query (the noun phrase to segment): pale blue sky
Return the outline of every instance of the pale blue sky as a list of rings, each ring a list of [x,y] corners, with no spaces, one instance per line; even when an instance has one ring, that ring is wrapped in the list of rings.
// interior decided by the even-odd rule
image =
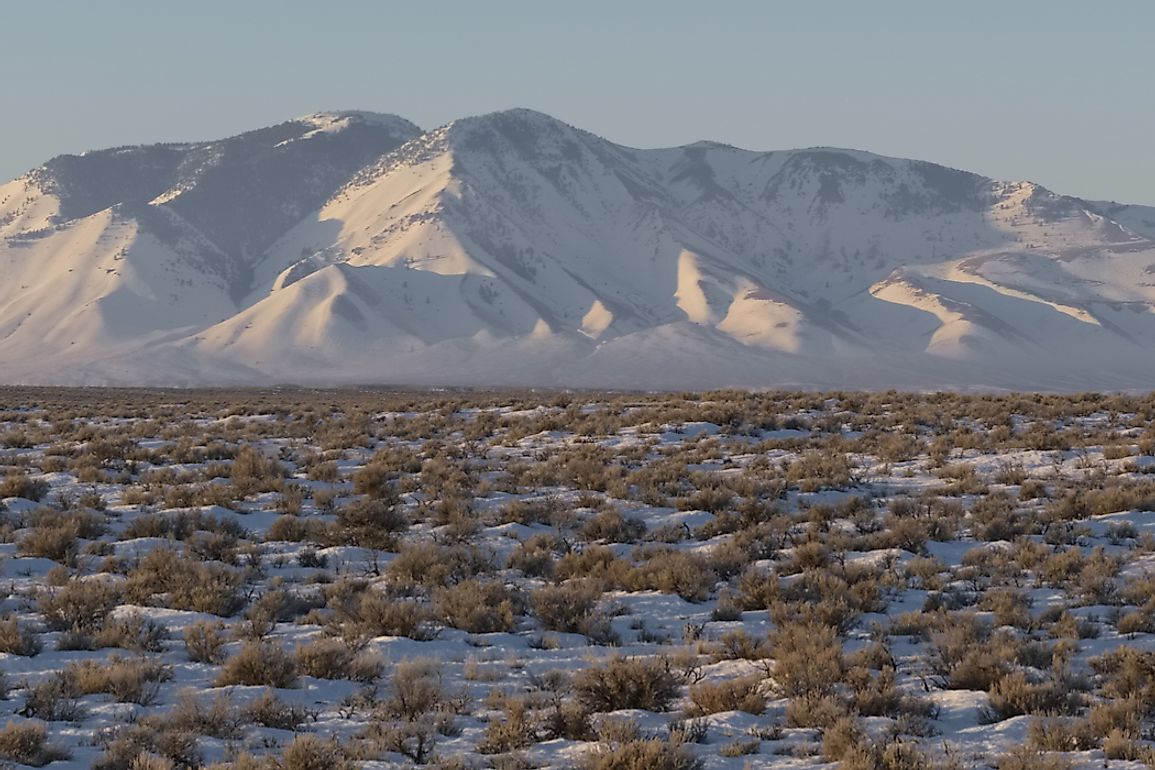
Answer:
[[[400,114],[428,129],[458,117],[517,106],[537,109],[626,145],[662,147],[707,138],[755,149],[832,145],[925,159],[1002,178],[1030,178],[1063,193],[1155,204],[1155,1],[1092,2],[1067,0],[844,0],[715,0],[709,3],[678,0],[440,0],[314,0],[107,0],[39,0],[5,6],[0,27],[0,62],[6,75],[0,103],[0,178],[8,179],[56,154],[121,144],[216,138],[323,109],[365,109]]]

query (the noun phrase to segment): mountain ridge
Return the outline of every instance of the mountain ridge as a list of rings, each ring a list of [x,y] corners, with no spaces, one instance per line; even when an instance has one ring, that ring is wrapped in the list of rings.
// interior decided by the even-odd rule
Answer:
[[[13,278],[0,291],[0,378],[9,382],[212,385],[292,382],[677,388],[798,384],[876,387],[1084,389],[1148,387],[1155,370],[1142,356],[1155,348],[1155,208],[1080,200],[1028,182],[1004,182],[936,164],[835,147],[755,152],[705,140],[675,148],[639,149],[618,145],[537,111],[518,109],[461,119],[426,132],[400,117],[347,111],[318,113],[215,142],[120,148],[53,161],[0,187],[0,268]]]

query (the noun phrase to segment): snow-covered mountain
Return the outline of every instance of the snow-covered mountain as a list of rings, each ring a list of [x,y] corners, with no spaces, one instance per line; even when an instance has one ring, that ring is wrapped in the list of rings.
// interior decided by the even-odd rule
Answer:
[[[0,189],[0,379],[9,382],[124,384],[362,383],[690,388],[722,386],[1148,388],[1155,378],[1155,208],[1078,200],[1027,182],[1001,182],[927,163],[828,148],[758,153],[708,142],[659,151],[626,148],[526,109],[463,119],[426,133],[400,118],[359,113],[321,113],[219,142],[117,149],[57,158]]]

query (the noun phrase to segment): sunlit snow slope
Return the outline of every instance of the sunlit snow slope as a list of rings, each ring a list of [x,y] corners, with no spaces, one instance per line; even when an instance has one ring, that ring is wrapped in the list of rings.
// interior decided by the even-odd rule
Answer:
[[[517,110],[461,120],[427,133],[398,118],[360,113],[323,113],[215,143],[128,148],[58,158],[0,189],[0,378],[6,381],[120,384],[359,383],[689,388],[718,386],[1147,388],[1155,382],[1155,209],[1063,197],[1028,182],[1000,182],[935,165],[828,148],[759,153],[707,142],[661,151],[624,148],[530,110]]]

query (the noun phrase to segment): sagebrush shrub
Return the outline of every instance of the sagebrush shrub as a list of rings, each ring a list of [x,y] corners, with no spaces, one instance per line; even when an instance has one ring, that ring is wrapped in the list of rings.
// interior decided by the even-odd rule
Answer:
[[[296,735],[282,750],[278,766],[279,770],[352,770],[355,766],[344,747],[334,736],[329,740],[323,740],[316,735]]]
[[[785,724],[791,727],[825,729],[836,723],[849,714],[849,706],[844,699],[836,695],[802,695],[791,698],[787,705],[785,716]]]
[[[1073,766],[1072,762],[1064,756],[1029,748],[1025,746],[1020,746],[996,758],[996,770],[1071,770]]]
[[[40,767],[55,761],[68,759],[71,755],[66,751],[49,743],[44,723],[32,722],[17,723],[10,720],[0,732],[0,759],[36,767]]]
[[[230,466],[230,476],[234,484],[246,494],[273,490],[287,474],[286,468],[270,456],[250,445],[244,445],[237,453]]]
[[[280,515],[266,530],[264,540],[268,542],[278,541],[323,543],[332,539],[328,528],[323,520],[292,515]]]
[[[575,692],[580,701],[593,712],[606,712],[624,709],[643,709],[658,712],[667,711],[679,694],[682,683],[681,677],[674,671],[670,660],[663,657],[641,658],[612,657],[603,663],[586,668],[576,674],[573,683]]]
[[[530,596],[530,603],[534,616],[546,629],[566,633],[586,633],[589,628],[597,605],[603,594],[602,588],[598,581],[589,579],[575,579],[561,584],[544,586],[532,592]]]
[[[86,660],[70,663],[64,672],[75,684],[77,691],[85,695],[99,693],[111,694],[117,701],[149,705],[156,699],[159,691],[158,683],[172,679],[172,668],[162,663],[142,658],[128,658],[113,656],[103,663],[95,660]]]
[[[992,684],[988,697],[988,706],[984,716],[987,721],[999,721],[1015,716],[1027,714],[1071,714],[1078,708],[1080,701],[1077,693],[1073,693],[1063,683],[1053,679],[1049,679],[1039,682],[1032,682],[1022,671],[1016,671],[1004,676]]]
[[[161,718],[174,728],[196,734],[209,736],[225,740],[234,740],[240,737],[243,717],[233,703],[229,695],[220,694],[209,700],[200,699],[191,690],[184,690],[179,693],[176,704]]]
[[[190,661],[200,663],[220,664],[224,659],[224,646],[227,642],[224,623],[218,622],[198,621],[186,627],[183,634],[186,652]]]
[[[94,645],[99,648],[115,647],[135,652],[160,652],[163,648],[163,642],[168,636],[167,628],[137,613],[133,613],[126,616],[111,618],[105,622],[93,637]]]
[[[1053,717],[1034,717],[1028,727],[1026,746],[1034,751],[1084,751],[1096,748],[1110,727],[1098,733],[1088,720],[1068,717],[1055,716]]]
[[[39,654],[43,646],[38,635],[30,628],[13,617],[9,617],[0,620],[0,652],[22,656],[31,657]]]
[[[418,640],[430,640],[437,634],[432,622],[435,614],[428,606],[412,598],[393,597],[384,591],[363,588],[355,592],[347,593],[339,586],[329,597],[329,606],[333,611],[328,631],[349,640],[385,636],[400,636]]]
[[[18,552],[24,556],[39,557],[62,563],[72,563],[79,549],[77,527],[65,524],[53,526],[41,526],[32,530],[21,538],[18,544]]]
[[[844,667],[841,640],[833,627],[825,625],[805,624],[792,624],[781,627],[771,635],[770,642],[774,660],[773,677],[776,688],[784,696],[790,698],[828,696],[842,679]]]
[[[322,638],[297,647],[294,654],[299,671],[304,675],[325,679],[342,679],[370,683],[381,677],[383,662],[371,653],[355,650],[341,640],[329,638]]]
[[[280,698],[271,690],[267,690],[260,696],[242,709],[243,719],[272,729],[295,731],[308,720],[316,718],[317,712],[301,705],[288,702]]]
[[[645,523],[639,520],[627,518],[615,510],[602,510],[586,522],[582,530],[583,538],[588,541],[601,541],[613,543],[633,543],[644,535],[646,530]]]
[[[235,654],[225,661],[216,679],[216,686],[240,685],[255,686],[261,685],[278,688],[288,688],[296,686],[298,667],[293,657],[277,644],[265,642],[248,642]]]
[[[647,552],[645,560],[626,575],[620,585],[627,590],[654,590],[678,595],[689,601],[703,601],[710,596],[718,577],[710,568],[707,560],[702,557],[682,551],[660,549]]]
[[[516,627],[517,621],[524,610],[524,603],[518,592],[512,590],[503,583],[492,579],[469,579],[435,591],[433,597],[434,611],[450,626],[472,633],[512,632]]]
[[[198,736],[190,731],[171,725],[166,725],[155,719],[145,719],[140,722],[111,730],[99,736],[103,750],[93,764],[94,770],[130,770],[142,764],[147,767],[159,759],[176,767],[187,768],[202,765],[202,759],[198,746]]]
[[[402,719],[412,722],[431,712],[444,708],[452,696],[444,685],[440,668],[435,662],[427,660],[413,660],[396,664],[389,678],[387,690],[388,694],[382,705],[383,713],[389,717]]]
[[[163,594],[165,606],[176,609],[205,612],[224,617],[233,615],[244,606],[245,600],[241,592],[245,578],[241,571],[219,563],[207,563],[183,556],[171,550],[162,548],[149,552],[129,574],[124,591],[131,601],[144,604]]]
[[[520,570],[526,577],[552,577],[554,570],[554,565],[560,545],[556,537],[540,533],[532,536],[521,542],[510,554],[507,566],[511,569]]]
[[[77,721],[85,714],[85,710],[78,700],[81,694],[73,676],[63,671],[57,671],[35,683],[26,687],[23,713],[28,716],[49,721]]]
[[[704,765],[702,760],[694,756],[688,748],[682,744],[654,739],[640,739],[609,746],[595,748],[585,755],[581,763],[582,770],[700,770]]]
[[[363,740],[378,751],[386,751],[401,754],[409,758],[415,765],[426,765],[433,757],[438,735],[433,723],[430,719],[398,722],[375,722],[362,735]]]
[[[478,751],[483,754],[494,754],[505,753],[530,746],[537,741],[536,721],[527,702],[523,699],[511,698],[506,701],[502,716],[491,720],[487,723],[484,735],[478,746]]]
[[[12,470],[0,482],[0,499],[11,497],[24,498],[38,503],[48,494],[50,487],[48,483],[41,479],[34,479],[25,472],[18,470]]]
[[[94,577],[93,579],[73,579],[55,590],[42,592],[37,598],[37,608],[51,629],[86,635],[94,634],[102,628],[111,612],[122,600],[120,586]]]
[[[405,531],[409,526],[408,518],[400,506],[378,499],[362,499],[342,506],[337,509],[337,521],[329,539],[335,545],[343,545],[354,544],[359,546],[384,550],[394,550],[398,541],[397,534]]]
[[[418,584],[432,588],[446,586],[490,572],[494,566],[490,556],[476,547],[460,545],[444,546],[433,543],[406,543],[389,565],[387,572],[390,577],[411,584]]]
[[[822,751],[824,756],[828,761],[839,762],[866,743],[867,737],[857,717],[847,715],[839,718],[825,729],[822,736]]]
[[[741,711],[756,715],[761,714],[766,708],[766,699],[762,691],[762,677],[755,675],[722,680],[717,682],[701,682],[690,687],[690,698],[692,706],[689,710],[690,716],[700,716],[729,711]]]

